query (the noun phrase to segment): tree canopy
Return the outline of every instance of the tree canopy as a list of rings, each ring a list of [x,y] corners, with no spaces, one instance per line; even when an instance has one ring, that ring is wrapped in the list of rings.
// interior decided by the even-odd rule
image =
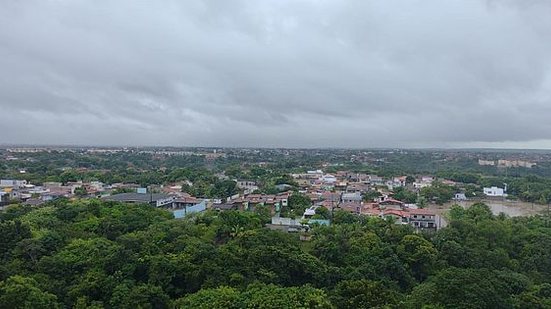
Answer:
[[[548,308],[551,303],[551,231],[548,218],[540,216],[511,218],[501,215],[495,217],[486,205],[478,204],[466,209],[457,206],[450,211],[448,227],[432,233],[418,233],[412,227],[399,225],[378,218],[359,216],[336,210],[332,226],[316,226],[311,229],[311,242],[300,242],[299,235],[270,230],[263,226],[266,220],[261,213],[233,211],[221,212],[209,211],[174,220],[169,212],[146,205],[134,205],[88,199],[75,201],[57,200],[39,208],[17,205],[0,212],[0,307],[7,308]],[[307,200],[300,196],[294,203],[295,207],[306,204]]]

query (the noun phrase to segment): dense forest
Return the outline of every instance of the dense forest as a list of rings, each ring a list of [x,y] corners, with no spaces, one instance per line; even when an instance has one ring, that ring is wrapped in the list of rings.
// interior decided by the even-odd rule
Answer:
[[[313,227],[311,241],[299,241],[299,235],[273,231],[263,227],[269,217],[260,212],[207,212],[182,220],[172,219],[169,212],[144,205],[127,205],[91,199],[75,201],[58,200],[44,207],[31,209],[17,204],[0,213],[0,307],[5,308],[449,308],[551,308],[551,230],[548,218],[539,216],[514,218],[493,215],[485,204],[477,204],[468,209],[453,207],[449,215],[449,226],[431,234],[416,233],[408,226],[402,226],[376,218],[357,216],[337,211],[332,227]]]

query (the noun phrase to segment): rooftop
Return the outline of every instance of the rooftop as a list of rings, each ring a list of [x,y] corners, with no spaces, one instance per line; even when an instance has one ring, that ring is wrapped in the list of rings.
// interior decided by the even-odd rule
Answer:
[[[133,193],[121,193],[102,198],[107,201],[132,202],[148,203],[171,198],[169,195],[163,194]]]

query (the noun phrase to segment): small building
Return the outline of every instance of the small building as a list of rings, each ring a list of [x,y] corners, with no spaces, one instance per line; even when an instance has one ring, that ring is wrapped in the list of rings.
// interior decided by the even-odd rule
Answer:
[[[361,203],[362,199],[360,192],[355,192],[351,193],[343,193],[341,196],[341,202],[344,203]]]
[[[389,198],[385,198],[378,203],[380,208],[385,209],[395,209],[397,210],[404,209],[405,205],[405,203],[401,201],[395,199]]]
[[[174,200],[174,197],[164,194],[153,193],[149,194],[135,193],[122,193],[113,195],[102,198],[107,201],[112,201],[130,203],[140,203],[149,204],[156,207],[164,207],[169,206],[171,207]]]
[[[275,185],[275,188],[279,191],[285,191],[293,188],[293,186],[288,184],[277,184],[279,185]]]
[[[379,176],[375,175],[369,175],[369,183],[376,186],[384,185],[385,183],[383,178]]]
[[[239,208],[238,204],[234,203],[222,203],[220,204],[213,204],[211,207],[211,209],[219,211],[225,211],[234,210],[238,210]]]
[[[206,210],[206,202],[207,201],[203,200],[198,203],[192,205],[186,204],[188,206],[184,206],[183,209],[179,209],[173,210],[173,214],[176,219],[183,218],[190,214],[202,212]]]
[[[505,197],[508,195],[505,193],[505,189],[493,186],[489,188],[483,188],[483,192],[486,196],[491,197]]]
[[[9,193],[0,191],[0,206],[4,206],[9,204]]]
[[[17,189],[21,188],[27,185],[27,181],[25,180],[21,180],[5,179],[1,179],[0,182],[0,187],[6,188],[7,187]]]
[[[194,197],[189,196],[185,196],[183,197],[177,198],[172,201],[172,203],[171,207],[174,209],[183,209],[185,208],[194,206],[203,202],[205,201]]]
[[[259,189],[259,188],[256,183],[257,182],[246,180],[236,180],[236,184],[238,188],[244,191],[244,194],[250,194]]]
[[[330,174],[326,174],[321,177],[321,181],[326,184],[335,184],[337,182],[337,178],[334,176]]]
[[[22,204],[35,207],[43,205],[45,202],[41,199],[39,199],[31,198],[27,200]]]
[[[424,209],[411,209],[408,211],[409,215],[409,224],[418,229],[432,229],[436,230],[437,228],[436,218],[436,214],[430,210]]]
[[[479,165],[482,166],[495,166],[495,161],[491,160],[487,160],[479,159],[478,162]]]
[[[457,201],[466,201],[467,199],[466,195],[463,193],[457,193],[455,194],[453,199]]]

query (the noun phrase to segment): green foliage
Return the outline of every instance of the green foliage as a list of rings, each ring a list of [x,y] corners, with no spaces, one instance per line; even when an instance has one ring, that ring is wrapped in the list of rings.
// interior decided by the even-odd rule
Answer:
[[[380,281],[372,281],[365,279],[360,280],[342,280],[336,287],[332,297],[333,304],[338,308],[388,308],[396,306],[402,300],[402,295],[394,289],[386,286]]]
[[[420,280],[426,279],[430,273],[437,258],[437,251],[431,242],[417,235],[406,235],[400,242],[397,248],[397,252],[399,256],[410,269],[414,277]]]
[[[45,292],[38,287],[38,283],[34,279],[21,276],[13,276],[0,283],[0,305],[2,308],[6,308],[45,309],[56,308],[60,307],[57,301],[57,297],[55,295]]]
[[[233,288],[225,286],[214,289],[205,289],[180,299],[175,302],[175,308],[186,309],[236,309],[243,308],[241,302],[241,296],[240,292]]]
[[[420,191],[420,196],[424,197],[426,200],[434,202],[438,204],[442,204],[447,202],[451,200],[454,196],[454,195],[457,190],[456,188],[435,181],[431,186],[422,188]]]
[[[78,197],[84,197],[88,195],[88,193],[86,189],[87,188],[81,187],[77,187],[76,189],[75,187],[74,194]]]
[[[331,211],[324,207],[318,207],[315,212],[317,213],[311,218],[316,219],[330,219],[331,217]]]
[[[364,194],[363,195],[363,200],[366,202],[372,202],[377,198],[383,195],[378,191],[372,190]]]
[[[306,209],[312,206],[312,202],[310,198],[303,194],[294,192],[289,198],[287,207],[283,207],[281,211],[281,217],[287,217],[294,218],[302,216]]]
[[[416,203],[416,202],[418,198],[417,194],[414,192],[412,192],[403,187],[398,187],[393,190],[393,197],[396,199],[406,203]]]
[[[210,290],[204,290],[176,301],[175,308],[211,308],[215,309],[236,308],[261,308],[265,309],[294,308],[333,308],[326,295],[322,290],[316,289],[309,286],[284,288],[273,285],[266,285],[256,284],[249,286],[245,291],[241,292],[229,287],[222,287]]]
[[[146,205],[132,205],[88,199],[77,201],[58,200],[41,208],[10,207],[0,215],[0,308],[308,308],[548,308],[551,301],[551,229],[545,216],[521,217],[494,216],[485,204],[476,204],[466,209],[455,205],[450,212],[447,227],[430,234],[417,233],[410,227],[373,217],[359,216],[336,210],[331,226],[316,226],[311,229],[311,242],[301,242],[297,234],[269,230],[263,226],[269,217],[262,208],[251,211],[204,212],[181,220],[172,219],[169,212]],[[308,206],[310,201],[297,194],[292,207]]]
[[[201,178],[194,182],[192,186],[186,185],[182,185],[182,191],[186,192],[194,196],[210,198],[226,198],[235,195],[238,191],[237,185],[235,181],[227,180],[209,179],[205,179]]]
[[[413,308],[420,308],[426,305],[438,305],[447,308],[512,308],[513,299],[512,294],[508,290],[507,282],[502,282],[496,272],[485,269],[471,269],[449,268],[440,272],[428,281],[416,287],[413,291],[408,299],[408,305]]]

